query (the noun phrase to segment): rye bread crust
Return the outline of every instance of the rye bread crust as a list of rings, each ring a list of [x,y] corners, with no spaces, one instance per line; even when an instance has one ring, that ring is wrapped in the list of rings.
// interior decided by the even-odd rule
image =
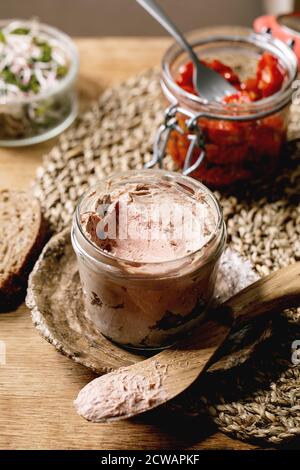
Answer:
[[[32,197],[29,193],[6,190],[0,190],[0,198],[4,211],[0,211],[0,226],[8,222],[5,219],[5,207],[7,207],[7,214],[13,205],[19,202],[23,204],[25,199],[27,203],[28,217],[33,217],[34,221],[31,231],[20,255],[20,262],[10,268],[5,272],[0,272],[0,313],[15,310],[24,299],[26,292],[28,277],[47,239],[47,225],[42,215],[41,208],[38,200]],[[9,242],[12,246],[18,246],[18,233],[12,233]],[[0,252],[0,264],[3,255],[2,263],[4,259],[4,254]]]

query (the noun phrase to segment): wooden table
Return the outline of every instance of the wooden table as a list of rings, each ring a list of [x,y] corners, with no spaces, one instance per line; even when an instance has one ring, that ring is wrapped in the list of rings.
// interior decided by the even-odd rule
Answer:
[[[93,378],[93,374],[85,368],[62,356],[42,338],[32,325],[29,311],[24,304],[17,311],[6,314],[0,314],[0,340],[6,343],[6,365],[0,365],[0,449],[145,449],[254,449],[254,447],[232,439],[216,431],[213,425],[206,421],[179,422],[162,415],[160,409],[139,419],[105,425],[88,423],[77,415],[72,404],[80,388]],[[116,83],[151,66],[159,64],[163,52],[169,43],[167,38],[104,38],[102,39],[80,39],[76,41],[80,52],[81,62],[79,90],[83,108],[106,87]],[[0,188],[8,187],[16,189],[27,189],[34,177],[36,169],[41,162],[43,153],[47,152],[56,141],[53,141],[31,147],[15,149],[0,149]]]

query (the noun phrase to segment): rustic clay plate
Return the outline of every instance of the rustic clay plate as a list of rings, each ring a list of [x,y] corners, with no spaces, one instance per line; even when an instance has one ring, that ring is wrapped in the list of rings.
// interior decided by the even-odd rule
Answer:
[[[33,322],[43,336],[61,352],[77,362],[91,369],[98,374],[106,373],[118,367],[125,366],[144,359],[144,356],[127,351],[112,343],[103,336],[98,331],[85,315],[81,288],[76,258],[70,240],[70,229],[68,228],[52,238],[45,247],[30,276],[26,302],[32,313]],[[227,342],[222,355],[216,363],[211,367],[210,371],[230,368],[237,365],[246,360],[260,342],[270,334],[270,324],[265,322],[258,322],[234,333]],[[216,302],[224,301],[243,288],[255,281],[258,277],[252,269],[250,263],[241,259],[233,250],[227,249],[222,257],[216,292]]]

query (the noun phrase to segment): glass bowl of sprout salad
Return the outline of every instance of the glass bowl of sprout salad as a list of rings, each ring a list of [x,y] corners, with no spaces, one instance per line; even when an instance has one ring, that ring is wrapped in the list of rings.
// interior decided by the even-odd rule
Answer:
[[[77,99],[74,87],[78,72],[79,60],[76,48],[72,40],[66,35],[54,28],[41,23],[36,20],[0,20],[0,146],[14,147],[38,143],[49,139],[57,135],[68,127],[74,120],[77,114]]]

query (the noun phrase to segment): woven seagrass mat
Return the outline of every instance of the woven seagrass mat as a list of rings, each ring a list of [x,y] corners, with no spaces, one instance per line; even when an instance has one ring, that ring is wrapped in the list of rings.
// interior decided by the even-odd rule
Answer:
[[[34,190],[41,201],[45,216],[54,232],[58,232],[69,224],[78,198],[90,186],[107,174],[132,168],[141,168],[151,157],[153,136],[163,117],[164,106],[160,91],[158,71],[150,70],[104,92],[88,111],[81,115],[74,126],[61,136],[58,143],[44,158],[42,167],[38,169]],[[273,321],[273,334],[246,363],[228,371],[205,375],[186,393],[191,395],[189,413],[193,416],[208,412],[220,430],[242,439],[264,439],[275,445],[294,438],[300,439],[300,366],[292,363],[292,343],[300,338],[300,309],[285,311]],[[257,273],[263,275],[300,259],[300,154],[295,140],[290,142],[285,152],[284,163],[276,178],[266,184],[252,182],[242,194],[216,194],[222,205],[227,226],[230,246],[251,261]],[[293,104],[289,129],[289,139],[300,137],[300,110]],[[164,163],[165,168],[176,169],[168,156]],[[181,396],[173,404],[174,409],[181,406]]]

